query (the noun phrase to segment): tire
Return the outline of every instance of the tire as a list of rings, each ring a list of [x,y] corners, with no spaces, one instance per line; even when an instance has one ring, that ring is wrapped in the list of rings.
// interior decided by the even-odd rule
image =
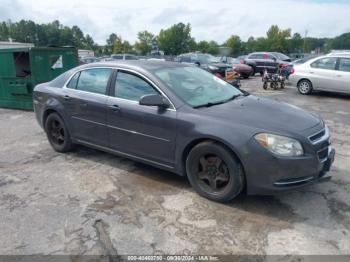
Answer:
[[[254,68],[252,65],[252,70],[251,75],[252,77],[255,76],[256,72],[255,66]]]
[[[283,82],[282,81],[280,86],[282,90],[283,89],[285,88],[285,83]]]
[[[189,181],[192,186],[199,195],[218,202],[226,202],[231,200],[237,196],[243,190],[245,182],[242,168],[239,162],[233,154],[224,147],[216,142],[209,141],[207,142],[203,142],[195,146],[190,152],[186,161],[186,170]]]
[[[307,95],[311,93],[313,89],[312,83],[308,80],[306,79],[302,79],[304,80],[299,81],[297,85],[297,86],[299,93],[304,94],[302,95]]]
[[[74,144],[72,143],[70,135],[68,130],[64,122],[60,116],[56,113],[51,113],[47,118],[46,122],[45,123],[45,131],[47,135],[47,137],[51,145],[55,151],[62,153],[68,152],[72,150],[74,146]]]
[[[244,79],[248,79],[250,75],[247,73],[243,73],[241,74]]]
[[[267,82],[264,82],[263,86],[264,87],[262,88],[266,90],[268,86]]]

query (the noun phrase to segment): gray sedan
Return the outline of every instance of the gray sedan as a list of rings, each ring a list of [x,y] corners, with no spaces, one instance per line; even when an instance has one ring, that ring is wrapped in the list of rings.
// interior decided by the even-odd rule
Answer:
[[[334,151],[330,145],[330,131],[320,118],[293,106],[250,95],[202,69],[178,63],[151,61],[125,61],[116,63],[98,63],[80,66],[67,72],[50,82],[36,86],[33,95],[36,116],[54,150],[63,153],[72,150],[76,143],[146,163],[187,177],[196,191],[203,196],[216,201],[227,201],[232,199],[244,190],[249,194],[270,194],[300,187],[311,183],[330,179],[325,174],[329,170],[334,159]]]
[[[330,54],[330,55],[314,58],[309,60],[304,63],[294,65],[293,72],[290,76],[290,80],[298,89],[301,94],[309,94],[315,90],[345,93],[350,94],[350,55]]]

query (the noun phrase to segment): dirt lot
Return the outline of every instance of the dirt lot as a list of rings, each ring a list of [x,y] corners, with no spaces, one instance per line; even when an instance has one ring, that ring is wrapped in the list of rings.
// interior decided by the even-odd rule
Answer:
[[[284,91],[263,90],[259,78],[243,80],[243,88],[254,94],[293,104],[323,116],[331,130],[333,146],[337,151],[335,163],[330,173],[334,177],[331,181],[273,197],[242,196],[228,204],[220,204],[204,199],[196,194],[185,179],[157,169],[122,158],[82,147],[70,154],[58,154],[52,150],[43,132],[36,122],[33,112],[0,109],[0,254],[350,254],[350,141],[350,97],[323,93],[306,96],[299,95],[294,87],[287,87]]]

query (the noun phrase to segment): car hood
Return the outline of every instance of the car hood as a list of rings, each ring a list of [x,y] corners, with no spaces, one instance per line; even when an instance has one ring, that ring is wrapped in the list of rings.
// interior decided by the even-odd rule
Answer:
[[[199,108],[203,113],[211,116],[217,119],[221,119],[226,122],[231,120],[233,124],[239,124],[249,126],[268,131],[276,132],[280,131],[287,132],[299,133],[305,130],[320,124],[321,120],[320,118],[297,107],[287,104],[264,98],[261,98],[250,95],[245,97],[239,98],[229,102],[209,107]]]

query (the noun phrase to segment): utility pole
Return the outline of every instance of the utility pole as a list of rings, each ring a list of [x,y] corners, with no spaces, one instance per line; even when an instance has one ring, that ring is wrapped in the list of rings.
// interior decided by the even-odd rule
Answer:
[[[308,32],[308,30],[305,30],[305,33],[303,47],[303,52],[305,55],[306,49],[306,39]]]

